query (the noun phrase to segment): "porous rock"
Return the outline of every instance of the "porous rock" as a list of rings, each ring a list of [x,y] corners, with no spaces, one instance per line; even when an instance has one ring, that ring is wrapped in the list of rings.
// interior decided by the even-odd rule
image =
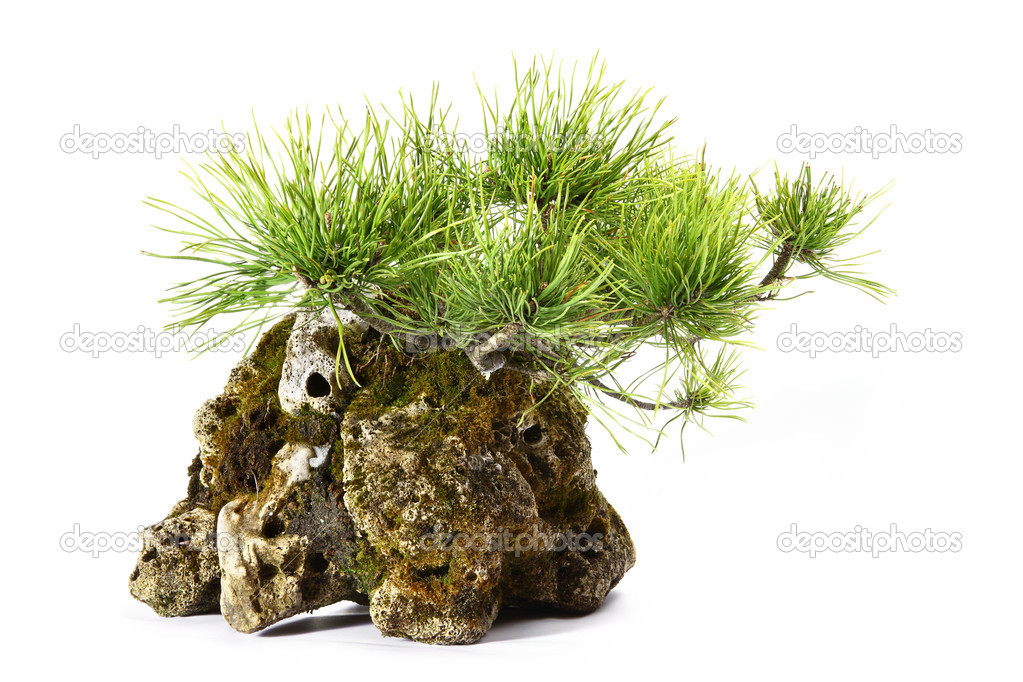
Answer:
[[[216,612],[219,605],[219,590],[220,574],[216,543],[216,516],[204,508],[195,508],[147,527],[142,534],[142,549],[135,568],[130,577],[130,591],[135,598],[146,603],[162,616],[180,616]]]
[[[373,623],[386,635],[444,644],[473,642],[485,634],[502,607],[528,607],[584,612],[596,609],[636,560],[626,526],[597,488],[585,431],[586,411],[568,392],[557,390],[538,401],[528,378],[503,368],[484,380],[463,353],[446,351],[408,358],[366,327],[352,323],[343,328],[345,349],[358,382],[335,378],[334,359],[340,338],[331,313],[325,315],[291,317],[268,331],[252,355],[234,369],[223,394],[205,403],[193,422],[201,450],[190,468],[189,494],[168,519],[202,519],[205,533],[216,523],[218,548],[201,565],[172,549],[157,562],[144,550],[131,592],[166,616],[220,609],[231,626],[246,633],[294,615],[345,599],[369,605]],[[316,371],[330,384],[329,396],[301,395],[302,384]],[[193,597],[200,579],[207,589],[202,600]]]
[[[346,370],[338,371],[338,333],[333,311],[329,307],[323,309],[319,314],[305,313],[298,315],[287,344],[278,391],[278,397],[282,409],[296,416],[306,406],[315,411],[327,414],[340,412],[344,406],[352,384]],[[343,315],[342,324],[348,323],[350,329],[357,329],[357,320],[347,311],[342,310],[337,314]]]
[[[221,611],[230,625],[241,632],[254,632],[287,617],[347,599],[359,600],[354,579],[341,568],[347,558],[355,554],[354,531],[348,518],[341,514],[325,476],[329,445],[286,444],[274,458],[272,472],[264,488],[252,498],[244,497],[231,501],[220,510],[217,526],[221,585]]]

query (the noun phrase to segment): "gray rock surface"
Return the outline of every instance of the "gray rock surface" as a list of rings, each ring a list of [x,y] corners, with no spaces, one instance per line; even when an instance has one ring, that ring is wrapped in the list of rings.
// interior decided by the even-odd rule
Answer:
[[[143,546],[136,568],[130,576],[130,591],[135,598],[148,604],[161,616],[191,615],[216,612],[219,606],[220,574],[216,543],[216,516],[204,508],[193,508],[177,516],[173,516],[145,529],[142,536]]]
[[[340,412],[343,408],[352,383],[342,364],[340,373],[335,371],[337,358],[337,324],[329,307],[317,314],[303,313],[297,316],[294,329],[287,343],[278,392],[280,405],[284,411],[297,416],[305,405],[318,412],[328,414]],[[337,311],[343,323],[352,328],[356,326],[355,318],[346,310]],[[342,384],[338,384],[338,373]]]
[[[344,556],[355,552],[354,531],[348,519],[341,516],[336,499],[332,498],[320,469],[327,463],[329,445],[317,446],[288,444],[274,457],[272,474],[264,489],[252,498],[239,498],[228,503],[220,511],[217,524],[221,585],[220,610],[231,627],[242,632],[254,632],[287,617],[347,599],[358,600],[355,581],[339,568]]]
[[[483,381],[465,355],[445,352],[409,359],[360,325],[345,329],[345,343],[360,383],[331,384],[329,396],[301,396],[302,378],[332,366],[338,330],[322,317],[286,320],[267,333],[254,352],[234,369],[223,394],[203,404],[193,423],[201,451],[190,469],[189,497],[149,534],[132,581],[132,594],[164,615],[187,615],[220,609],[230,625],[241,632],[257,631],[290,616],[346,599],[369,605],[373,621],[383,634],[442,644],[474,642],[487,632],[501,608],[517,606],[583,612],[595,610],[636,560],[626,527],[596,486],[585,429],[586,413],[570,395],[558,391],[536,405],[528,379],[503,369]],[[179,534],[191,538],[182,545],[165,539]]]

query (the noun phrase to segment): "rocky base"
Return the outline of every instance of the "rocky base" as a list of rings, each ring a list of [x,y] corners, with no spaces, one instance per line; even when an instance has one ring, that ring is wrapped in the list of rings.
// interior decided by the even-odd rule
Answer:
[[[223,394],[206,402],[197,413],[193,425],[201,450],[189,469],[188,496],[174,507],[167,519],[149,528],[130,585],[132,595],[166,617],[221,611],[230,625],[241,632],[254,632],[293,615],[345,600],[368,604],[374,624],[386,635],[444,644],[473,642],[485,634],[503,606],[526,606],[580,612],[595,610],[635,561],[634,549],[624,524],[596,487],[582,407],[567,393],[532,395],[529,378],[503,369],[484,380],[463,354],[445,352],[408,358],[350,317],[343,329],[345,348],[358,383],[333,371],[340,333],[330,314],[287,318],[265,334],[255,351],[234,369]]]

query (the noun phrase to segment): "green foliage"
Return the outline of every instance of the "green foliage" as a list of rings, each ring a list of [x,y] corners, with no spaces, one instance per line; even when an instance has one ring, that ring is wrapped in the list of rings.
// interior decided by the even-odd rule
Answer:
[[[617,296],[616,307],[630,310],[641,319],[658,326],[665,322],[680,342],[694,336],[710,340],[724,340],[742,333],[746,326],[745,314],[756,291],[753,276],[758,260],[753,255],[755,224],[745,222],[745,193],[739,182],[732,178],[721,181],[698,164],[673,164],[646,188],[644,199],[637,203],[635,213],[619,224],[606,241],[605,250],[615,261],[614,282]],[[643,333],[642,324],[634,330]]]
[[[575,67],[568,79],[559,72],[552,78],[552,65],[532,66],[523,74],[515,73],[515,95],[507,113],[502,114],[495,97],[493,103],[481,94],[485,115],[485,133],[489,139],[483,172],[483,181],[490,184],[493,201],[514,205],[531,204],[542,209],[553,205],[561,208],[585,206],[590,215],[616,216],[622,202],[634,198],[634,184],[628,182],[628,171],[648,159],[670,141],[665,134],[672,122],[654,126],[653,119],[662,102],[649,109],[644,104],[647,93],[636,93],[623,101],[623,83],[605,84],[605,67],[593,59],[581,92],[575,92]]]
[[[665,410],[687,423],[708,416],[730,416],[749,403],[734,398],[740,373],[736,352],[761,302],[775,297],[790,280],[820,275],[882,298],[892,290],[861,277],[851,259],[838,259],[835,253],[863,231],[853,222],[875,196],[854,196],[826,175],[815,185],[806,166],[793,181],[777,172],[771,192],[708,168],[703,157],[678,156],[669,137],[670,122],[658,123],[659,103],[647,107],[648,92],[625,93],[623,83],[607,84],[604,67],[593,60],[579,88],[574,68],[567,77],[544,62],[515,73],[515,91],[508,110],[480,92],[487,144],[479,151],[451,124],[434,88],[425,111],[403,96],[398,113],[379,116],[370,105],[359,129],[337,113],[314,120],[295,114],[272,139],[255,129],[245,150],[212,155],[189,174],[197,194],[208,207],[203,215],[152,198],[149,203],[179,218],[184,225],[170,230],[185,239],[181,253],[167,256],[216,266],[207,276],[175,286],[167,300],[178,306],[179,328],[199,328],[225,313],[245,316],[232,333],[259,326],[295,307],[343,306],[362,317],[399,350],[409,351],[411,340],[466,353],[481,371],[505,367],[547,386],[539,396],[563,386],[600,408],[609,397],[636,407],[639,424],[650,424],[644,412]],[[644,345],[664,358],[635,382],[622,386],[614,375]],[[713,342],[723,347],[710,355],[705,346]],[[793,276],[788,271],[801,264],[807,271]],[[772,262],[765,277],[755,274]]]
[[[322,304],[322,295],[294,297],[296,282],[316,283],[320,293],[332,294],[349,288],[390,288],[444,255],[432,241],[453,224],[450,199],[442,183],[415,176],[416,167],[410,164],[409,134],[391,140],[387,126],[369,112],[362,131],[356,135],[342,118],[335,122],[334,138],[325,146],[321,133],[315,140],[311,116],[294,116],[276,137],[284,151],[277,159],[257,127],[242,153],[234,150],[216,155],[193,171],[191,178],[196,194],[213,210],[211,219],[152,198],[149,203],[180,218],[189,227],[169,230],[187,239],[182,253],[165,257],[200,261],[220,266],[220,270],[201,279],[177,285],[168,301],[179,306],[181,328],[201,327],[218,315],[260,312],[265,316],[234,331],[261,325],[295,305]]]
[[[794,181],[775,170],[776,189],[773,194],[763,195],[754,186],[756,207],[760,223],[768,228],[771,238],[762,242],[762,246],[769,248],[778,241],[791,246],[792,261],[809,265],[811,272],[798,277],[803,278],[820,275],[837,282],[855,287],[879,299],[895,292],[883,285],[863,278],[854,270],[860,265],[855,262],[865,256],[835,260],[835,252],[864,231],[873,221],[857,229],[853,229],[853,219],[882,192],[869,196],[853,195],[826,174],[814,186],[810,165],[804,165]]]

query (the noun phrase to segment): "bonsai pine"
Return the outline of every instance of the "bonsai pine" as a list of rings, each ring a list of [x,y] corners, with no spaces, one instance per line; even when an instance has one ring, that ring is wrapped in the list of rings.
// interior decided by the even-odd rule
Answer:
[[[216,272],[176,288],[168,300],[182,307],[181,328],[199,328],[222,314],[244,313],[247,320],[231,333],[261,326],[293,308],[346,308],[405,352],[443,351],[464,353],[483,374],[501,370],[522,373],[541,386],[564,386],[592,406],[617,401],[640,411],[665,410],[687,421],[746,406],[733,398],[739,371],[735,352],[761,303],[774,299],[791,281],[821,276],[881,298],[891,290],[854,272],[858,258],[842,259],[839,251],[866,228],[854,223],[875,196],[854,196],[827,174],[815,183],[808,165],[791,179],[776,172],[770,191],[714,171],[699,157],[676,155],[669,133],[673,122],[653,123],[662,103],[647,107],[648,92],[625,96],[622,83],[607,85],[595,59],[580,90],[548,64],[516,72],[514,96],[506,109],[483,94],[484,134],[463,135],[438,105],[436,88],[425,113],[403,96],[400,114],[381,118],[370,107],[358,131],[339,114],[324,119],[316,135],[311,117],[295,115],[277,137],[285,151],[279,159],[257,129],[245,149],[212,156],[193,177],[196,191],[212,210],[205,217],[152,199],[153,204],[185,219],[183,258],[220,266]],[[645,393],[615,380],[615,370],[645,345],[662,349],[663,363],[645,375],[657,383]]]
[[[710,168],[704,150],[694,156],[679,154],[649,92],[626,93],[594,58],[584,76],[536,63],[515,75],[514,95],[506,105],[480,91],[484,130],[463,134],[434,90],[424,110],[402,96],[400,111],[379,113],[371,106],[358,126],[335,111],[317,121],[295,113],[272,142],[256,128],[244,149],[212,154],[190,176],[207,210],[199,213],[151,198],[151,204],[183,220],[184,249],[171,257],[214,266],[208,275],[173,288],[168,300],[179,307],[178,328],[197,329],[224,315],[241,321],[228,334],[258,329],[285,316],[235,372],[223,396],[208,402],[195,419],[201,451],[192,468],[189,496],[150,537],[186,532],[193,538],[216,530],[241,537],[244,552],[221,548],[199,565],[154,548],[133,576],[133,593],[168,616],[220,608],[233,626],[246,632],[339,599],[367,600],[382,631],[433,642],[471,641],[483,635],[501,605],[535,605],[576,610],[595,609],[635,560],[627,530],[595,486],[583,427],[587,412],[651,426],[658,411],[683,425],[716,416],[738,418],[739,349],[759,309],[801,279],[824,277],[882,299],[892,290],[859,274],[860,260],[842,252],[870,223],[856,224],[876,195],[855,195],[828,174],[815,179],[807,165],[792,178],[776,170],[771,188]],[[437,554],[416,543],[426,535],[530,526],[603,538],[599,557],[475,548]],[[644,346],[656,350],[657,364],[629,383],[618,377]],[[302,364],[302,346],[330,350],[328,371]],[[309,533],[309,519],[335,518],[334,535]],[[167,588],[169,572],[189,588]],[[320,479],[309,472],[330,458]]]

